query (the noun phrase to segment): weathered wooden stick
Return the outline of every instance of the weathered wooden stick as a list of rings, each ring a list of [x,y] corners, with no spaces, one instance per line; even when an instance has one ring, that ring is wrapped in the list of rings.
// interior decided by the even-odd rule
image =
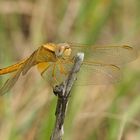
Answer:
[[[74,64],[66,80],[62,83],[54,88],[54,92],[58,97],[56,109],[56,114],[55,112],[56,117],[55,126],[51,136],[50,140],[62,140],[62,137],[64,133],[63,127],[66,111],[67,106],[68,104],[69,98],[71,94],[71,90],[75,80],[76,80],[76,76],[78,72],[79,71],[84,58],[84,53],[78,53],[75,58]]]

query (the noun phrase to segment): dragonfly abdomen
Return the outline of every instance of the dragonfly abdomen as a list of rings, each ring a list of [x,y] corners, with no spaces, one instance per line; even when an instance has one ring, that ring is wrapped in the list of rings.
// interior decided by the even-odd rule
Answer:
[[[20,61],[20,62],[13,65],[9,66],[5,68],[0,69],[0,75],[7,74],[15,71],[19,69],[21,66],[26,60],[24,60]]]

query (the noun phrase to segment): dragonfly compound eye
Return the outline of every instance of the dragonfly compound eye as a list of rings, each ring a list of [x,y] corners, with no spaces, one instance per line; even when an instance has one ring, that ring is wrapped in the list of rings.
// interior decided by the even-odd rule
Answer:
[[[57,57],[64,55],[62,54],[66,55],[70,55],[71,53],[71,51],[69,50],[71,50],[69,45],[66,43],[61,43],[59,44],[58,44],[55,52],[56,56],[59,56]]]
[[[62,55],[64,51],[64,49],[60,47],[57,47],[55,51],[55,55],[58,57],[62,56]]]

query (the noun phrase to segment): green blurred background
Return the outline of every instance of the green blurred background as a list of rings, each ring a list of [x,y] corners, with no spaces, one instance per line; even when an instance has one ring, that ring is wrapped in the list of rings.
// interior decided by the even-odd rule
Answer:
[[[4,67],[14,63],[29,55],[42,44],[48,42],[74,42],[84,44],[89,44],[116,45],[125,44],[136,47],[139,51],[140,38],[139,40],[140,30],[140,0],[0,0],[0,68]],[[121,81],[117,85],[100,86],[74,87],[72,95],[69,105],[64,126],[65,130],[64,137],[65,140],[140,140],[140,87],[140,59],[137,60],[127,65],[123,69],[123,76]],[[2,97],[0,97],[0,140],[49,140],[52,130],[54,126],[55,116],[54,117],[56,102],[56,98],[53,94],[51,87],[42,79],[35,67],[25,76],[20,78],[14,88],[9,93]],[[1,76],[0,81],[1,85],[10,75]]]

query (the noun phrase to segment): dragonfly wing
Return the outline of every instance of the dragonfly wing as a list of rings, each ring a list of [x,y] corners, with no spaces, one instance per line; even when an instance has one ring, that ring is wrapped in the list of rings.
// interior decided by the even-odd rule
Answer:
[[[54,86],[56,83],[57,82],[55,72],[56,74],[57,69],[56,64],[51,62],[44,62],[37,64],[37,67],[43,79],[48,82],[51,86]]]
[[[52,49],[54,48],[50,48],[49,47],[51,46],[47,46],[48,48],[49,50],[46,49],[46,48],[42,46],[43,47],[41,47],[32,53],[33,54],[29,57],[24,66],[23,72],[22,73],[23,75],[26,74],[29,69],[33,66],[37,64],[38,64],[38,66],[39,70],[43,70],[49,63],[46,63],[46,61],[51,62],[52,60],[52,62],[56,60],[55,54],[54,53]],[[50,49],[52,50],[51,52]]]
[[[118,81],[118,79],[119,81],[121,76],[120,69],[120,68],[114,65],[110,64],[105,64],[92,62],[90,63],[84,62],[82,66],[81,67],[80,72],[78,74],[76,84],[81,85],[101,85],[112,84]]]
[[[0,90],[0,95],[2,95],[9,91],[14,85],[17,81],[21,73],[24,75],[25,73],[26,75],[26,73],[35,63],[35,57],[36,53],[34,52],[17,70],[14,74],[15,75],[10,76],[12,77],[10,78],[6,81],[4,85]]]
[[[37,63],[37,67],[41,75],[43,75],[43,74],[50,66],[51,65],[47,62],[43,62],[38,64]]]
[[[44,71],[43,71],[42,75],[45,80],[53,86],[57,85],[61,83],[65,80],[66,80],[66,78],[70,71],[73,65],[72,63],[66,63],[64,64],[60,62],[56,63],[49,63],[49,67],[46,67],[48,68]]]
[[[83,62],[82,66],[81,66],[80,70],[77,75],[76,85],[101,85],[112,84],[118,82],[120,80],[121,76],[120,68],[118,66],[110,64],[99,63],[95,62]],[[73,64],[72,62],[69,62],[65,63],[59,63],[57,66],[56,72],[55,75],[59,82],[59,83],[65,80],[71,70],[73,66]]]
[[[129,46],[124,45],[120,46],[91,46],[91,47],[84,45],[86,46],[71,45],[72,47],[72,51],[74,52],[76,52],[72,54],[75,55],[75,53],[80,52],[78,51],[83,51],[85,53],[85,57],[84,60],[89,61],[95,61],[104,63],[108,63],[116,65],[119,65],[130,62],[131,61],[136,59],[137,57],[137,53],[135,49]]]
[[[76,85],[86,86],[87,85],[101,85],[112,84],[120,80],[121,75],[120,70],[120,68],[116,66],[111,64],[107,64],[91,62],[84,62],[81,67],[80,71],[79,71],[77,76]],[[54,63],[50,64],[50,66],[47,70],[43,72],[43,78],[47,81],[52,85],[57,85],[66,80],[67,77],[73,66],[73,63],[67,61],[66,63],[60,62],[56,64]]]
[[[22,69],[22,74],[25,75],[29,69],[37,63],[36,59],[37,51],[34,51],[30,57],[28,58],[24,64],[23,68]]]
[[[22,69],[20,69],[16,71],[14,75],[10,76],[12,77],[8,79],[0,90],[0,95],[3,95],[11,89],[14,85],[18,79],[22,71]]]

